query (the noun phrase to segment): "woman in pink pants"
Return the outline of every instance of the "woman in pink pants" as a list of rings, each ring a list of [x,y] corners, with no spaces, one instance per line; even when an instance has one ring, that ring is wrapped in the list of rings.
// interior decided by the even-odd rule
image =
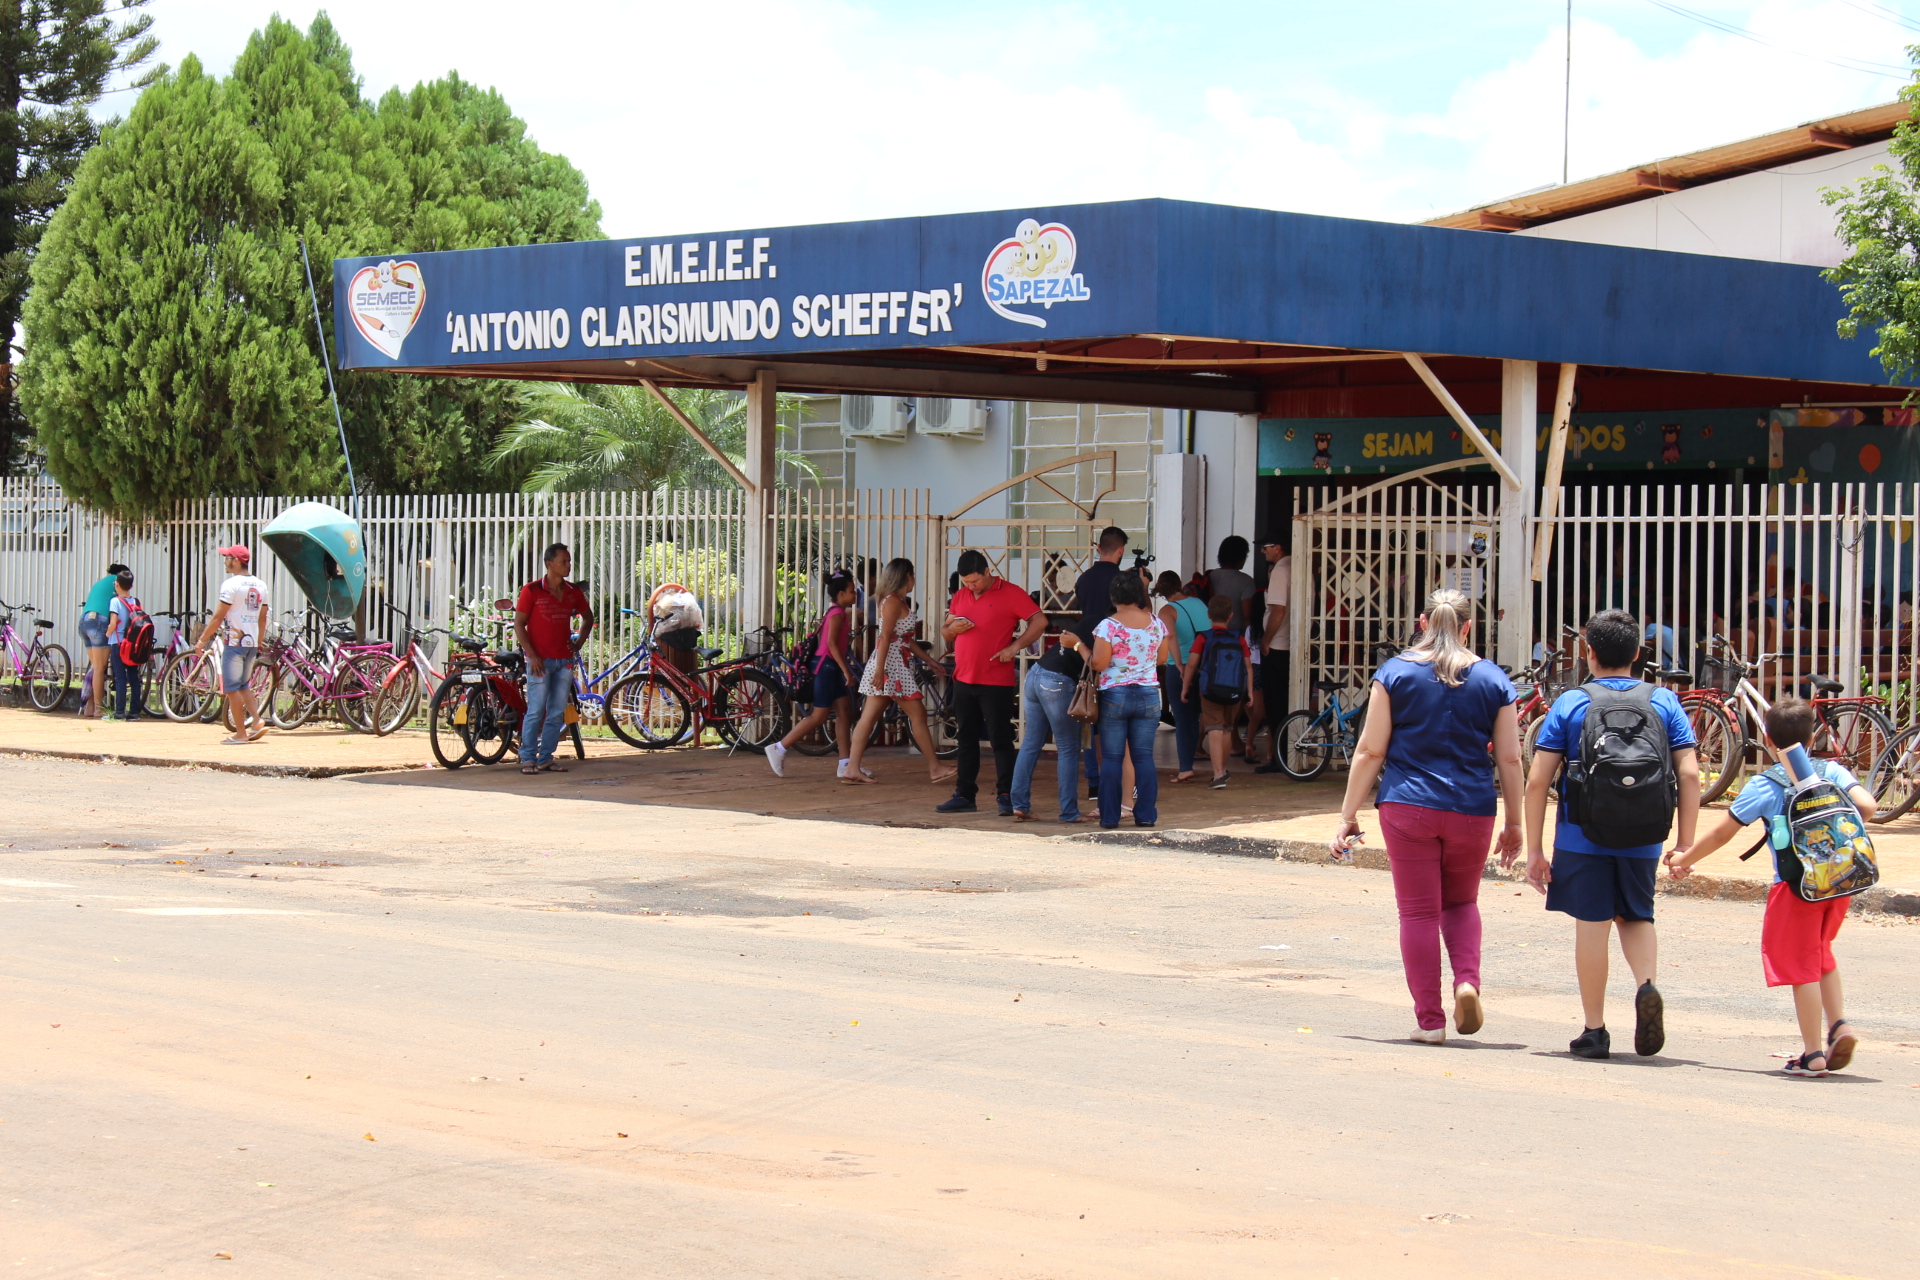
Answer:
[[[1440,956],[1443,941],[1454,978],[1456,1031],[1472,1035],[1482,1024],[1480,968],[1481,922],[1476,899],[1493,838],[1498,799],[1504,795],[1506,820],[1497,840],[1503,866],[1510,866],[1520,850],[1524,799],[1513,686],[1501,670],[1471,650],[1471,600],[1462,592],[1445,588],[1430,595],[1415,645],[1382,665],[1373,677],[1365,722],[1351,770],[1333,851],[1342,857],[1361,835],[1357,813],[1378,780],[1378,808],[1399,908],[1401,953],[1417,1021],[1415,1041],[1437,1045],[1446,1042]]]

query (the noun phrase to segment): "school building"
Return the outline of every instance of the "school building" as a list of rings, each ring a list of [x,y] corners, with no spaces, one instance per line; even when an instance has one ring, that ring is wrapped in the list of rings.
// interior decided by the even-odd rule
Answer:
[[[1292,541],[1296,705],[1319,678],[1347,683],[1370,668],[1374,647],[1403,640],[1428,589],[1458,584],[1480,601],[1490,655],[1515,667],[1595,606],[1618,603],[1644,612],[1683,662],[1715,632],[1750,654],[1786,650],[1793,670],[1829,670],[1853,686],[1912,661],[1901,598],[1913,583],[1916,421],[1861,341],[1837,338],[1842,302],[1819,272],[1843,256],[1819,191],[1869,175],[1908,109],[1895,103],[1504,200],[1414,226],[1157,200],[337,261],[335,322],[344,365],[400,373],[745,388],[752,426],[746,465],[735,472],[749,509],[741,562],[747,619],[770,617],[780,513],[809,492],[914,491],[932,530],[923,551],[930,568],[977,544],[1057,612],[1094,528],[1115,522],[1144,538],[1161,566],[1193,571],[1227,533]],[[806,398],[788,439],[818,473],[775,485],[776,395]]]

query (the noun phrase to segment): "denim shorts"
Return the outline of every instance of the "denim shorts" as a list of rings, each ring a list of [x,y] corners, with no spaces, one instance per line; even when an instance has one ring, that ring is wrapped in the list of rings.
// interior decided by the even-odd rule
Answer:
[[[258,647],[229,644],[224,648],[221,663],[222,689],[225,694],[239,693],[247,689],[258,655]]]
[[[817,708],[829,708],[836,700],[849,696],[849,689],[843,672],[838,664],[831,657],[818,658],[812,684],[812,705]]]
[[[79,628],[87,648],[108,648],[108,635],[110,620],[106,615],[85,611],[81,616]]]

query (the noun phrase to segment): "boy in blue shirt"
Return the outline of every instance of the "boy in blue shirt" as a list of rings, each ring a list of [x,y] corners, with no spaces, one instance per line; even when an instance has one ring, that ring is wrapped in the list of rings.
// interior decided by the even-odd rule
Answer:
[[[1526,811],[1529,883],[1546,896],[1546,908],[1574,916],[1576,969],[1585,1019],[1583,1033],[1568,1046],[1574,1056],[1604,1060],[1610,1056],[1610,1039],[1604,1016],[1610,934],[1617,926],[1621,950],[1636,981],[1636,1054],[1650,1057],[1664,1046],[1664,1006],[1653,980],[1657,966],[1653,897],[1663,842],[1620,849],[1601,842],[1571,820],[1564,795],[1557,815],[1552,862],[1543,853],[1543,828],[1549,790],[1564,761],[1577,761],[1590,697],[1584,688],[1562,693],[1540,725],[1527,786]],[[1620,692],[1640,685],[1630,670],[1643,642],[1640,622],[1625,610],[1611,609],[1594,614],[1584,629],[1585,655],[1593,682]],[[1678,845],[1683,851],[1692,844],[1699,806],[1699,786],[1694,733],[1676,695],[1662,687],[1651,692],[1651,704],[1665,730],[1678,789]]]
[[[1776,870],[1767,900],[1761,942],[1763,970],[1768,986],[1792,986],[1797,1023],[1803,1037],[1803,1055],[1784,1068],[1790,1076],[1819,1077],[1848,1066],[1858,1041],[1844,1015],[1842,984],[1831,946],[1852,901],[1847,895],[1815,903],[1804,902],[1781,880]],[[1731,841],[1746,824],[1786,813],[1787,790],[1770,770],[1747,782],[1725,816],[1690,848],[1676,847],[1665,860],[1674,879],[1685,878],[1693,865]],[[1766,714],[1763,746],[1784,769],[1784,751],[1809,743],[1817,718],[1813,705],[1799,698],[1782,698]],[[1864,818],[1872,819],[1877,807],[1874,797],[1842,765],[1830,760],[1812,761],[1815,772],[1844,791]],[[1823,1040],[1823,1013],[1827,1021]]]

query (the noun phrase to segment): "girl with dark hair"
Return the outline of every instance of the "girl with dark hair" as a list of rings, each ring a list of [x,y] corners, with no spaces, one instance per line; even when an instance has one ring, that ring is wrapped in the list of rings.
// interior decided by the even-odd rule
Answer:
[[[1169,569],[1160,573],[1153,591],[1168,602],[1158,610],[1158,616],[1175,636],[1175,657],[1189,653],[1196,637],[1211,626],[1205,602],[1191,596],[1177,573]],[[1199,708],[1195,699],[1181,694],[1184,682],[1179,664],[1173,663],[1161,668],[1162,687],[1171,704],[1175,726],[1178,770],[1173,780],[1177,784],[1189,781],[1195,776],[1194,763],[1199,737]]]
[[[109,645],[107,636],[111,623],[111,609],[117,576],[130,570],[125,564],[113,563],[108,566],[105,574],[92,585],[84,602],[79,628],[87,651],[89,671],[83,685],[82,704],[79,713],[83,718],[98,718],[106,695],[109,669]]]
[[[823,726],[830,717],[836,721],[835,743],[847,751],[852,739],[851,693],[854,677],[848,658],[852,611],[856,601],[857,586],[852,575],[843,569],[827,574],[825,588],[830,604],[819,629],[813,678],[812,711],[778,742],[766,748],[767,762],[775,775],[785,777],[785,757],[792,746]],[[850,761],[843,756],[838,771],[844,776]]]
[[[1131,758],[1135,771],[1134,817],[1137,826],[1150,827],[1157,822],[1157,778],[1153,758],[1153,744],[1160,720],[1159,666],[1170,660],[1173,640],[1169,627],[1148,609],[1148,586],[1140,574],[1122,573],[1115,577],[1109,591],[1115,612],[1094,627],[1094,641],[1088,662],[1100,675],[1100,710],[1098,728],[1103,763],[1099,792],[1101,827],[1116,829],[1123,813],[1123,776],[1117,765],[1124,757]]]

